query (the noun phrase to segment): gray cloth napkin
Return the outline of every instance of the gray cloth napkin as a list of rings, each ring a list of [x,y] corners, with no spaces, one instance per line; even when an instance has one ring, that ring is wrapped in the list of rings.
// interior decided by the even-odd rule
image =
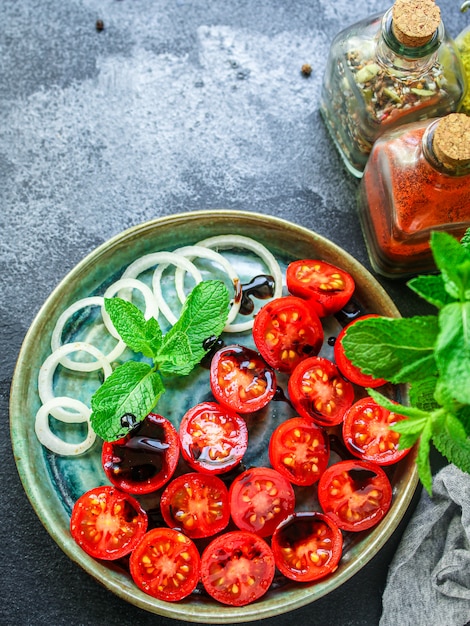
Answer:
[[[379,626],[464,626],[470,622],[470,476],[449,464],[434,477],[432,498],[423,490],[419,503],[403,536],[390,568],[383,598],[383,611]]]

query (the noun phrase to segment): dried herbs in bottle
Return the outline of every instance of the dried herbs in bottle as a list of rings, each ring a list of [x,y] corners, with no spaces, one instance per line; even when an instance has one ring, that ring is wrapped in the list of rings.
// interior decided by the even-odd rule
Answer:
[[[440,118],[413,123],[386,132],[375,142],[359,188],[359,214],[371,262],[376,271],[387,276],[396,277],[435,269],[429,246],[430,231],[447,231],[459,239],[470,225],[470,117],[460,113],[454,113]]]
[[[376,15],[361,21],[338,34],[331,46],[323,83],[320,110],[330,133],[349,171],[360,178],[374,142],[385,130],[418,120],[441,116],[456,111],[466,89],[464,72],[455,44],[447,35],[437,6],[433,0],[397,0],[385,14]]]

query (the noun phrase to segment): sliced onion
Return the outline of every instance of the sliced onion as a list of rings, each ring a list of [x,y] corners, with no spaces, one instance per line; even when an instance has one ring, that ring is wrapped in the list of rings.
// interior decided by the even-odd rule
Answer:
[[[130,278],[135,278],[145,271],[163,263],[167,265],[169,264],[182,267],[191,274],[196,282],[201,282],[202,278],[198,269],[188,260],[172,252],[163,251],[148,254],[138,259],[129,265],[123,274],[123,278],[132,277]]]
[[[229,314],[227,321],[227,326],[223,329],[228,331],[230,323],[237,317],[241,304],[240,279],[232,264],[222,255],[212,249],[200,246],[185,246],[174,251],[174,253],[190,259],[191,261],[195,258],[206,258],[220,265],[229,277],[234,287],[235,295]],[[183,266],[177,266],[175,273],[175,285],[177,293],[181,303],[184,304],[187,296],[184,291],[184,280],[185,272]],[[154,281],[160,281],[163,272],[167,266],[160,265],[155,272],[154,277]]]
[[[130,300],[130,296],[129,291],[133,289],[139,290],[144,297],[145,303],[145,311],[144,315],[146,319],[153,317],[158,320],[159,310],[157,301],[151,289],[143,282],[135,278],[127,277],[123,277],[109,286],[105,292],[103,298],[102,315],[104,323],[108,331],[112,336],[121,341],[119,335],[113,325],[109,316],[104,307],[104,298],[111,298],[118,293],[121,298],[126,300]]]
[[[51,348],[53,352],[59,348],[62,344],[62,335],[65,324],[70,317],[78,311],[88,306],[100,306],[104,311],[104,299],[100,296],[95,296],[81,299],[77,301],[67,308],[60,316],[52,333],[51,340]],[[91,372],[101,368],[100,360],[88,362],[82,362],[74,361],[65,356],[63,356],[60,362],[65,367],[72,370],[86,372]],[[104,356],[109,362],[113,361],[119,357],[126,347],[125,343],[120,340],[118,335],[118,343],[109,354]]]
[[[161,264],[178,266],[182,267],[193,276],[196,284],[202,281],[201,274],[194,264],[185,258],[174,253],[165,251],[160,251],[143,256],[138,259],[129,265],[123,274],[123,278],[131,277],[135,278],[142,273]],[[159,281],[153,281],[152,285],[155,298],[161,312],[170,324],[174,325],[177,320],[176,316],[171,311],[162,295],[161,286]]]
[[[278,262],[274,256],[264,245],[253,239],[242,235],[221,235],[208,238],[198,242],[196,245],[210,248],[223,249],[240,248],[250,250],[259,256],[267,266],[269,275],[273,276],[275,286],[273,298],[277,298],[282,296],[283,283],[282,280],[282,272]],[[252,319],[245,322],[229,325],[230,332],[243,332],[252,328],[254,320]]]
[[[53,379],[56,368],[61,363],[64,356],[70,353],[78,351],[84,351],[92,355],[99,363],[104,373],[106,379],[112,372],[112,368],[110,363],[100,350],[93,345],[83,342],[74,342],[72,343],[64,344],[54,351],[44,362],[40,369],[38,377],[38,392],[42,403],[45,404],[49,402],[54,398],[53,385]],[[77,421],[75,412],[65,410],[60,406],[52,406],[50,410],[50,414],[57,419],[65,422],[72,421]]]
[[[91,426],[90,421],[91,410],[82,402],[73,398],[65,397],[53,397],[42,405],[36,414],[35,423],[35,431],[40,443],[56,454],[66,456],[73,456],[82,454],[92,446],[96,439],[96,435]],[[74,420],[66,420],[70,422],[81,423],[86,422],[88,427],[87,437],[81,442],[77,443],[70,443],[65,441],[52,432],[49,423],[49,416],[59,408],[63,408],[64,406],[75,410],[77,412],[69,414],[75,416]]]

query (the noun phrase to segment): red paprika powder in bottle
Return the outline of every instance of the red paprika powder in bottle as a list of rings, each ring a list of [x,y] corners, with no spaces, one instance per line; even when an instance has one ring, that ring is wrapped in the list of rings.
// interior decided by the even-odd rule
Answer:
[[[429,243],[431,231],[446,231],[459,239],[470,225],[470,116],[454,113],[441,118],[412,123],[385,133],[375,143],[366,166],[359,190],[359,215],[372,266],[377,272],[390,277],[435,270]]]

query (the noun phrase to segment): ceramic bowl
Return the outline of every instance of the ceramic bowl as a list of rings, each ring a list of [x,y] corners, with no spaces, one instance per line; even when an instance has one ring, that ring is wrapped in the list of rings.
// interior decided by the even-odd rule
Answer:
[[[17,467],[26,492],[39,518],[53,538],[66,554],[98,581],[119,597],[150,612],[190,622],[230,624],[255,620],[284,613],[312,602],[337,588],[359,571],[381,548],[396,529],[410,502],[417,484],[417,476],[413,452],[389,471],[394,493],[392,507],[382,522],[370,531],[349,538],[339,568],[329,577],[316,583],[299,585],[287,582],[272,589],[257,602],[240,608],[218,604],[203,593],[194,594],[182,602],[168,603],[157,600],[137,589],[126,570],[115,564],[106,565],[91,558],[76,545],[69,533],[70,512],[76,499],[86,490],[106,482],[100,461],[100,447],[98,443],[87,453],[78,457],[60,457],[49,452],[40,445],[34,431],[35,415],[40,406],[37,382],[39,368],[50,352],[51,333],[61,312],[74,301],[87,296],[101,294],[110,283],[120,277],[126,266],[139,256],[158,250],[172,250],[180,246],[193,244],[212,235],[239,234],[256,238],[274,254],[284,270],[289,261],[301,258],[321,258],[341,267],[353,275],[356,283],[355,297],[364,311],[398,317],[398,310],[381,286],[361,264],[330,241],[306,229],[277,218],[246,212],[211,210],[172,215],[133,227],[100,246],[75,267],[56,288],[44,304],[26,335],[19,357],[12,384],[10,413],[11,435]],[[206,372],[169,387],[158,407],[158,412],[170,418],[175,424],[195,397],[205,398],[209,390]],[[269,435],[270,420],[279,418],[270,416],[251,433],[257,448],[247,460],[247,465],[267,463],[266,445]],[[249,277],[263,269],[253,254],[237,251],[241,258],[241,273]],[[60,393],[88,393],[87,383],[66,380]],[[86,334],[89,321],[78,321],[68,329],[69,339],[78,338],[81,332]]]

